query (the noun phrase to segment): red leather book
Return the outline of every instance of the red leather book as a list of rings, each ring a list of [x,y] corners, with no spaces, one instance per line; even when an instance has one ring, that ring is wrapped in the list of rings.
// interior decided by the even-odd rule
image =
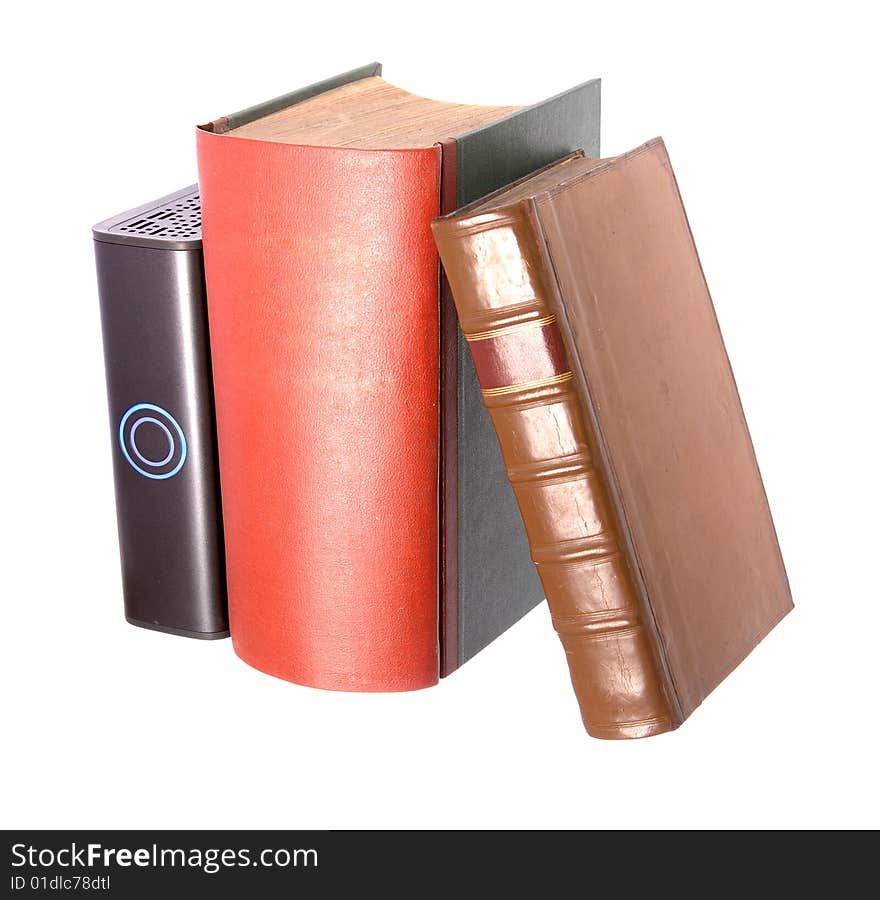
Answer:
[[[441,377],[441,345],[448,344],[449,317],[440,311],[439,263],[430,228],[430,219],[457,204],[455,154],[442,149],[450,135],[475,133],[519,116],[517,108],[443,104],[408,95],[379,78],[376,65],[199,127],[197,141],[227,558],[230,630],[237,655],[258,669],[292,681],[328,689],[371,691],[411,690],[432,685],[441,673],[441,642],[446,652],[445,674],[460,662],[460,618],[444,598],[459,599],[463,577],[448,567],[442,550],[459,539],[455,443],[441,434],[441,393],[457,395],[456,371]],[[538,601],[541,592],[529,591],[500,618],[479,612],[504,601],[491,586],[474,591],[471,577],[466,592],[488,636],[473,639],[478,649]],[[513,176],[533,167],[534,158],[523,158]],[[494,513],[490,503],[479,519],[481,531]],[[509,526],[520,528],[511,494]],[[488,450],[503,473],[496,444]],[[454,633],[442,634],[448,620],[455,622]]]

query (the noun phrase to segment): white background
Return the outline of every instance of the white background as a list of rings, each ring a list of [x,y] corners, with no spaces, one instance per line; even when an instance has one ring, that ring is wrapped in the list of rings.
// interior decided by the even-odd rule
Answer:
[[[7,827],[822,827],[880,825],[878,814],[878,401],[878,163],[876,34],[863,3],[720,4],[502,3],[154,3],[16,4],[5,13],[3,56],[3,256],[0,577],[2,596],[2,826]],[[99,321],[90,232],[92,223],[196,180],[193,125],[376,59],[383,61],[388,79],[418,94],[470,102],[531,103],[593,76],[603,77],[603,150],[614,155],[661,133],[673,159],[742,394],[792,584],[797,609],[676,733],[640,742],[604,743],[585,736],[546,608],[540,608],[440,687],[407,695],[343,695],[297,687],[261,674],[237,660],[228,641],[202,644],[126,626],[122,609]]]

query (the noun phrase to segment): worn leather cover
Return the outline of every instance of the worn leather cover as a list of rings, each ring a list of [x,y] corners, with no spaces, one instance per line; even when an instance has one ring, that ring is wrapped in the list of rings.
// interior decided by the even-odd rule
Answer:
[[[197,139],[227,553],[230,628],[236,653],[255,667],[288,680],[323,688],[365,691],[417,689],[438,679],[438,376],[437,258],[428,223],[439,210],[439,148],[402,152],[319,148],[229,137],[201,129]]]
[[[710,298],[664,146],[659,139],[613,161],[568,158],[531,180],[433,224],[435,235],[524,520],[531,548],[566,653],[585,725],[591,734],[605,738],[643,737],[675,728],[791,608],[790,592],[751,442]]]
[[[444,543],[443,646],[444,675],[471,658],[543,599],[544,591],[529,558],[525,530],[507,479],[495,432],[482,400],[471,356],[467,350],[444,278],[441,296],[441,332],[444,351],[443,414],[443,470],[447,474],[443,496],[451,513],[443,518]],[[454,210],[576,149],[583,148],[589,155],[599,155],[600,81],[596,78],[486,126],[454,139],[454,156],[444,143],[443,174],[446,199],[442,212]]]

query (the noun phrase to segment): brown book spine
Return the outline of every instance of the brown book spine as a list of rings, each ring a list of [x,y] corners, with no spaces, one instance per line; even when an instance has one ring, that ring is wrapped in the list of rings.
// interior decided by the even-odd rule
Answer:
[[[455,303],[524,521],[533,560],[541,577],[555,628],[562,641],[584,724],[592,736],[609,739],[638,738],[673,730],[679,724],[634,584],[603,476],[596,464],[595,445],[560,331],[547,299],[555,284],[553,272],[547,271],[526,203],[463,218],[435,220],[432,227]]]

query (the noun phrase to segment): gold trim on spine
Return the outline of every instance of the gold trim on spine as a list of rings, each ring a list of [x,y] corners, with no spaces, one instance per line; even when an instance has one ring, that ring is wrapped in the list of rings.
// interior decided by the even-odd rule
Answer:
[[[518,332],[524,330],[534,328],[540,328],[552,324],[556,321],[556,315],[551,315],[522,323],[517,323],[483,332],[471,334],[465,334],[466,341],[472,342],[485,340]]]
[[[484,397],[491,397],[560,384],[571,380],[573,376],[571,371],[568,372],[537,380],[481,390]]]

